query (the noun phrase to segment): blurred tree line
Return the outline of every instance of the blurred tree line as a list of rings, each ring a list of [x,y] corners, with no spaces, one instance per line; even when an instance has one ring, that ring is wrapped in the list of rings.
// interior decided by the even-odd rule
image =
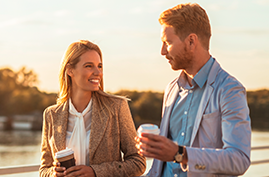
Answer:
[[[15,72],[9,68],[4,68],[0,69],[0,116],[10,116],[18,114],[30,114],[34,112],[38,111],[42,113],[45,107],[55,103],[56,98],[57,94],[54,93],[50,94],[43,92],[39,91],[35,85],[38,83],[37,76],[32,70],[28,70],[23,66],[19,71]]]
[[[262,90],[253,91],[249,91],[247,92],[247,96],[248,104],[250,109],[250,113],[252,129],[261,130],[269,130],[269,90],[264,89]]]
[[[163,93],[147,91],[141,92],[133,91],[123,90],[116,93],[114,94],[119,95],[126,96],[126,97],[131,99],[131,101],[129,101],[129,105],[135,124],[135,125],[137,129],[139,125],[143,123],[150,123],[157,124],[159,127],[161,119],[162,105]]]
[[[56,103],[57,93],[48,93],[39,91],[36,85],[38,83],[37,76],[32,70],[28,70],[23,66],[19,71],[15,72],[9,68],[4,68],[0,69],[0,116],[8,116],[18,114],[30,114],[37,111],[42,113],[46,107]],[[131,99],[129,103],[130,108],[136,127],[143,123],[152,123],[160,125],[162,106],[163,93],[158,92],[146,91],[139,92],[137,91],[122,90],[113,94],[125,96]],[[260,90],[256,91],[247,91],[247,97],[250,110],[251,123],[253,129],[265,130],[269,130],[269,90]]]

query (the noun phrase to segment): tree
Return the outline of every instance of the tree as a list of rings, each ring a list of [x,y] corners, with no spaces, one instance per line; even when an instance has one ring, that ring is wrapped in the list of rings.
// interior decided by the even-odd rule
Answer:
[[[151,123],[155,124],[160,125],[162,106],[162,101],[163,93],[152,92],[150,91],[145,92],[129,91],[123,90],[116,93],[118,95],[126,96],[132,100],[129,103],[130,108],[136,127],[143,123]]]
[[[26,88],[29,87],[34,87],[38,82],[37,76],[34,72],[33,70],[27,70],[26,67],[22,67],[16,74],[16,81],[18,85]]]
[[[24,67],[22,67],[19,71],[15,72],[9,68],[0,69],[0,115],[5,115],[7,116],[17,114],[28,114],[34,111],[42,112],[48,106],[55,103],[57,97],[56,93],[52,94],[48,94],[44,92],[40,92],[36,86],[35,86],[38,82],[37,76],[33,70],[29,70]]]

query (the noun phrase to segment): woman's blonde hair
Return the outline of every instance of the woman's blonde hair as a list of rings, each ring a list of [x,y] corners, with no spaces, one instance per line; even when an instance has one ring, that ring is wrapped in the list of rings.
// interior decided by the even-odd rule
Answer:
[[[209,50],[209,42],[211,35],[211,28],[210,24],[209,19],[205,10],[199,5],[195,3],[191,4],[192,3],[188,3],[184,4],[180,4],[163,12],[160,16],[159,19],[160,24],[163,25],[171,26],[174,28],[175,32],[179,37],[182,42],[189,34],[194,33],[197,35],[205,49]]]
[[[87,40],[80,40],[69,45],[63,57],[61,66],[60,71],[59,78],[60,90],[59,95],[57,100],[57,104],[61,104],[65,102],[70,98],[72,81],[70,76],[67,73],[67,69],[68,67],[73,68],[75,68],[76,64],[80,61],[80,56],[90,50],[96,51],[99,55],[102,63],[102,54],[100,48],[95,44]],[[103,78],[101,78],[100,84],[99,88],[101,89],[99,90],[103,90]]]
[[[65,102],[70,98],[71,92],[71,88],[72,82],[71,78],[67,73],[67,69],[68,67],[73,68],[75,68],[76,64],[80,61],[80,56],[90,50],[96,51],[99,55],[102,63],[102,54],[100,48],[95,44],[87,40],[80,40],[80,41],[70,44],[66,51],[62,60],[59,77],[60,91],[58,96],[57,103],[59,105]],[[103,97],[110,97],[121,98],[126,99],[126,98],[106,93],[103,90],[103,78],[102,76],[100,83],[99,90],[93,93],[96,97],[100,107],[101,105],[105,106],[109,111],[109,105],[104,105],[102,99],[106,99]]]

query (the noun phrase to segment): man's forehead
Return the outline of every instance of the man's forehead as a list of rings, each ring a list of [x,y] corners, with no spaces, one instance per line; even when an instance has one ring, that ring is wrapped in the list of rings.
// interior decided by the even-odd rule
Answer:
[[[164,39],[162,38],[167,38],[167,35],[176,35],[173,27],[172,26],[162,25],[161,32],[161,38]]]

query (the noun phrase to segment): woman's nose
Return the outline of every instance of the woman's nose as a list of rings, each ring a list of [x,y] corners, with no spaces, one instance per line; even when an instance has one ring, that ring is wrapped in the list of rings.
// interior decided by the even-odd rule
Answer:
[[[98,68],[100,67],[95,67],[94,74],[95,75],[101,75],[102,73],[102,69]]]

